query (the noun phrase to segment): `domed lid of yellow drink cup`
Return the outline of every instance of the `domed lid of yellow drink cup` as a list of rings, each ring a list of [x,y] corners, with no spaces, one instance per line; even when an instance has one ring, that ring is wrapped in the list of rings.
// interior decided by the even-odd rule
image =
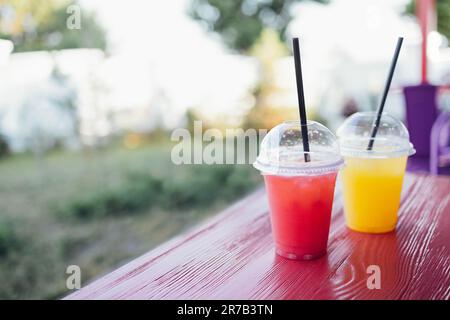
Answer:
[[[402,122],[390,115],[383,113],[384,107],[402,44],[403,38],[399,36],[383,92],[377,112],[362,112],[354,114],[345,121],[337,131],[341,147],[341,151],[344,156],[369,157],[383,158],[410,155],[414,154],[415,150],[409,140],[409,134]]]
[[[372,138],[374,123],[378,117],[377,113],[373,112],[358,112],[347,118],[337,131],[337,135],[339,140],[342,156],[355,157],[385,158],[392,157],[408,156],[415,153],[413,146],[409,140],[409,134],[407,129],[401,121],[391,115],[384,113],[379,117],[379,122],[376,139]],[[368,146],[370,141],[373,141],[371,149],[369,151]]]

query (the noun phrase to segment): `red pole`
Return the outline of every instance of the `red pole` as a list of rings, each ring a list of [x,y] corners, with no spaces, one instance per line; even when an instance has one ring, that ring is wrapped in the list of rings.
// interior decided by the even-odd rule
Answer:
[[[429,32],[436,29],[436,15],[435,0],[416,0],[416,15],[419,21],[422,37],[421,60],[421,83],[427,83],[427,36]]]

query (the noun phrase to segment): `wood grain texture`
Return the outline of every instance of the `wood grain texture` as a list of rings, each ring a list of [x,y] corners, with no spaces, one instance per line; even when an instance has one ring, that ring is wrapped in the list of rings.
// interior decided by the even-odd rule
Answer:
[[[450,299],[450,178],[419,175],[406,175],[404,184],[398,226],[395,232],[379,235],[371,235],[353,232],[345,227],[342,205],[342,197],[339,185],[336,192],[327,255],[317,260],[301,262],[286,260],[275,255],[273,245],[265,191],[261,189],[195,229],[168,242],[68,296],[67,299]],[[369,275],[366,271],[369,265],[379,265],[381,270],[381,289],[368,290],[366,282]]]

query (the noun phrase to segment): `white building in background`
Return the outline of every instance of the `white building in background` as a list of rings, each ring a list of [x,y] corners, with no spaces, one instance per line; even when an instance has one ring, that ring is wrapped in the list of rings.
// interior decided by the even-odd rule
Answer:
[[[13,50],[14,47],[12,42],[8,40],[4,40],[0,39],[0,66],[4,65],[8,62],[9,58],[10,55]]]
[[[94,49],[71,49],[51,52],[42,51],[11,54],[7,62],[0,66],[0,133],[7,138],[9,144],[13,151],[20,151],[37,148],[46,149],[58,144],[71,148],[78,148],[80,144],[89,145],[99,144],[112,135],[126,131],[147,133],[157,128],[172,129],[184,124],[186,110],[191,107],[203,109],[206,118],[214,119],[217,115],[213,106],[222,105],[222,112],[242,116],[248,108],[237,108],[229,101],[237,101],[248,93],[256,78],[256,70],[253,59],[235,55],[225,54],[222,59],[221,69],[229,67],[226,75],[214,71],[214,61],[209,61],[207,65],[190,65],[189,73],[184,72],[178,77],[174,70],[167,70],[151,61],[147,55],[137,53],[123,53],[107,56],[102,51]],[[209,80],[209,87],[194,84],[197,80],[206,81],[202,74],[206,70],[234,86],[221,86]],[[55,78],[55,71],[62,76],[63,80]],[[239,77],[239,73],[244,73],[245,77]]]
[[[79,142],[77,138],[77,114],[76,105],[89,97],[89,92],[86,87],[87,76],[93,64],[99,63],[103,59],[103,55],[100,51],[82,50],[69,50],[65,52],[47,52],[43,51],[11,54],[7,64],[0,66],[0,131],[7,140],[13,151],[34,150],[47,149],[58,143],[68,147],[76,147]],[[58,73],[64,75],[59,78]]]
[[[68,148],[77,148],[81,143],[89,145],[97,144],[112,134],[125,131],[148,132],[157,127],[165,127],[160,115],[170,107],[170,101],[163,91],[152,78],[151,66],[141,59],[132,61],[133,57],[106,57],[102,51],[94,49],[73,49],[50,52],[43,51],[12,54],[0,67],[0,132],[7,140],[13,151],[22,151],[32,149],[48,149],[59,143]]]

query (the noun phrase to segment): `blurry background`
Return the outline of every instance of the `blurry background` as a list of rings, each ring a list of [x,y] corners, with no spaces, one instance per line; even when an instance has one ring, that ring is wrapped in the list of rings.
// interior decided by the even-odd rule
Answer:
[[[83,283],[113,269],[125,261],[141,254],[231,203],[260,184],[259,174],[248,165],[173,165],[170,160],[170,132],[177,127],[192,128],[193,119],[203,120],[206,127],[223,128],[270,128],[282,120],[297,118],[295,82],[290,40],[292,36],[300,36],[307,108],[310,118],[318,120],[335,130],[344,118],[357,111],[375,109],[397,38],[401,34],[405,39],[386,109],[404,119],[405,108],[401,86],[420,83],[421,32],[414,14],[414,0],[334,0],[326,1],[232,0],[173,0],[169,1],[119,0],[0,0],[0,298],[58,298],[66,294],[66,266],[73,264],[81,266]],[[438,26],[428,37],[428,78],[431,83],[450,84],[450,0],[437,0]],[[68,8],[75,3],[81,10],[81,29],[69,29],[66,23],[72,12]],[[449,99],[445,94],[440,96],[440,108],[448,108]]]

